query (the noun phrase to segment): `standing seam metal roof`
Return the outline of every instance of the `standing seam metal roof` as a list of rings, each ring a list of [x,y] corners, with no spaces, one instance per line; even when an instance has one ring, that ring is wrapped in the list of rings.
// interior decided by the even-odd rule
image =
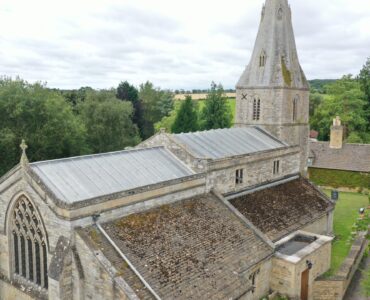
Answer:
[[[151,148],[107,153],[103,154],[84,156],[63,159],[48,161],[38,162],[30,164],[31,168],[59,199],[70,204],[76,202],[111,194],[158,183],[193,175],[193,171],[187,167],[170,152],[162,147]]]
[[[287,146],[286,144],[271,136],[258,127],[252,126],[241,128],[220,129],[200,132],[176,134],[172,136],[179,142],[188,146],[197,156],[204,158],[218,159],[233,156],[253,153],[281,148]]]

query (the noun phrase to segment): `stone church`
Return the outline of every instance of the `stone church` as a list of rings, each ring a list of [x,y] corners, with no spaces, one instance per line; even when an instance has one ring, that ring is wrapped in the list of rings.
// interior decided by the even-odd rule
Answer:
[[[334,203],[305,178],[308,148],[308,116],[309,86],[299,63],[292,26],[290,6],[286,0],[267,0],[262,10],[260,26],[251,60],[237,84],[236,124],[234,128],[182,134],[169,134],[162,131],[132,150],[29,163],[24,142],[21,146],[22,150],[21,162],[0,179],[0,300],[46,299],[257,299],[275,292],[287,295],[293,299],[314,299],[314,280],[329,269],[330,263]]]

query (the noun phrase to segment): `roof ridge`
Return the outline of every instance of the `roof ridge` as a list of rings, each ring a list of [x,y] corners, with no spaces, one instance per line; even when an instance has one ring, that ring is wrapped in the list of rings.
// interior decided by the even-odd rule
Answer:
[[[219,131],[239,130],[249,128],[254,128],[257,126],[253,125],[248,125],[250,126],[239,127],[221,128],[212,129],[206,130],[199,130],[192,132],[188,132],[174,133],[170,134],[174,136],[179,135],[185,135],[190,134],[203,133]]]
[[[87,158],[99,157],[107,155],[124,153],[141,152],[147,151],[155,149],[162,149],[166,150],[167,149],[163,146],[152,146],[154,147],[138,148],[128,149],[115,151],[107,152],[92,154],[83,155],[77,156],[67,157],[55,159],[46,160],[42,161],[38,161],[30,163],[30,166],[40,165],[41,164],[53,162],[59,162],[78,159]]]

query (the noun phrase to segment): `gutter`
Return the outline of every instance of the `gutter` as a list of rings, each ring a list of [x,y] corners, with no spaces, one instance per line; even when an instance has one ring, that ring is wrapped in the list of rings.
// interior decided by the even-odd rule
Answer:
[[[157,300],[162,300],[159,296],[149,284],[138,271],[130,261],[124,254],[120,249],[109,236],[100,224],[96,223],[96,225],[98,229],[118,253],[131,269],[144,285]]]

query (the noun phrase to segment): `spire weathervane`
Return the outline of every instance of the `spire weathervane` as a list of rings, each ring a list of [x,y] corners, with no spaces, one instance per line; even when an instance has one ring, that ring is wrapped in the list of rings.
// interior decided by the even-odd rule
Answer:
[[[21,142],[20,147],[22,151],[21,160],[20,162],[22,166],[26,166],[28,164],[28,160],[27,156],[26,151],[28,147],[24,139],[22,139],[22,144]]]

